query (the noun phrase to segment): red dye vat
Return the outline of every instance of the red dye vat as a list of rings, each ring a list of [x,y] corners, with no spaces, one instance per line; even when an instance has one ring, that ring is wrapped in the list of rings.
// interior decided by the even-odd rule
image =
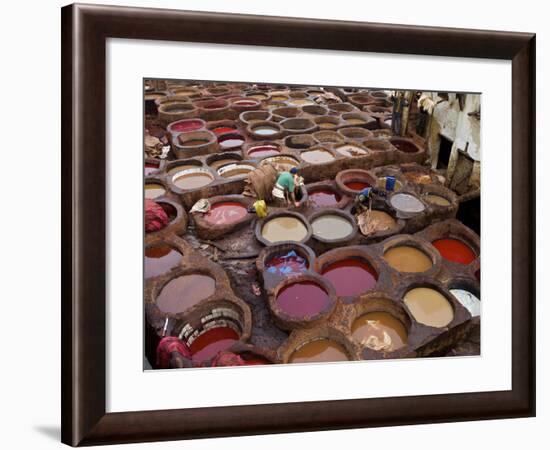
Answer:
[[[196,361],[204,361],[213,357],[219,352],[228,349],[231,345],[239,340],[239,336],[236,331],[228,327],[216,327],[204,332],[195,339],[190,346],[190,350],[192,355],[192,359]]]
[[[159,165],[154,163],[145,163],[144,170],[144,172],[145,176],[146,176],[159,169]]]
[[[309,198],[313,204],[313,205],[317,207],[332,206],[336,205],[341,199],[341,196],[338,194],[329,190],[316,190],[309,193]]]
[[[248,213],[247,208],[239,202],[221,202],[213,205],[209,211],[204,216],[206,221],[215,225],[222,225],[234,223],[245,217]]]
[[[147,247],[145,251],[144,270],[146,279],[163,274],[179,264],[182,258],[182,254],[169,245],[161,243],[153,246]]]
[[[303,281],[290,284],[284,287],[278,294],[276,298],[276,303],[283,312],[292,317],[302,318],[320,313],[329,306],[329,297],[326,291],[316,283],[309,281]]]
[[[203,128],[203,122],[198,120],[190,119],[186,120],[180,121],[173,123],[170,127],[171,130],[175,132],[183,132],[194,131]]]
[[[378,277],[378,275],[374,268],[365,261],[353,258],[340,261],[331,264],[323,270],[322,274],[334,287],[338,296],[354,296],[359,295],[375,287]]]
[[[434,240],[432,244],[439,252],[444,259],[462,264],[468,264],[476,259],[476,255],[468,245],[457,239],[449,238]]]
[[[351,190],[359,192],[364,189],[371,186],[369,183],[361,181],[352,181],[344,183],[347,188]]]
[[[246,365],[265,365],[270,364],[272,363],[268,360],[262,357],[257,355],[254,355],[250,357],[243,357],[244,360]]]
[[[306,259],[300,256],[293,250],[283,255],[275,256],[266,263],[266,271],[269,273],[281,275],[285,276],[298,274],[306,271],[308,267]]]
[[[248,152],[248,155],[255,158],[273,156],[277,155],[280,153],[279,148],[273,145],[262,145],[264,146],[259,146],[250,148]]]
[[[229,127],[217,127],[219,128],[214,128],[212,131],[217,135],[219,135],[230,132],[236,132],[237,130],[233,128]]]

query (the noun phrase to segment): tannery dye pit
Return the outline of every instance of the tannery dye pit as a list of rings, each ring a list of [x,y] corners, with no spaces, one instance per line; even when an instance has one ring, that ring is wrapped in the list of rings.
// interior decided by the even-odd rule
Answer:
[[[480,354],[481,296],[479,216],[472,204],[480,199],[480,94],[249,83],[147,79],[144,92],[144,249],[145,369],[234,366],[249,367],[267,364],[340,362]]]

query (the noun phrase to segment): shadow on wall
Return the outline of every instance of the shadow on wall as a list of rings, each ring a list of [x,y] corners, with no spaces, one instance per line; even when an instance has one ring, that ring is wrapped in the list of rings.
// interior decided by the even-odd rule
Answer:
[[[36,425],[38,426],[34,426],[34,430],[48,438],[49,438],[58,442],[62,441],[61,440],[61,431],[59,426],[55,425]]]

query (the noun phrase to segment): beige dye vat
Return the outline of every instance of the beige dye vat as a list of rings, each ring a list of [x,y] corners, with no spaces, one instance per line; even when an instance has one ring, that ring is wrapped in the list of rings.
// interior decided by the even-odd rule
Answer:
[[[184,171],[178,173],[174,175],[173,179],[173,183],[179,188],[183,190],[187,190],[200,188],[208,185],[213,182],[213,177],[209,173],[201,171]]]
[[[331,362],[344,361],[348,361],[349,358],[345,349],[342,345],[330,339],[322,338],[307,342],[294,351],[289,358],[289,363]]]
[[[295,99],[287,101],[287,104],[293,106],[300,106],[316,104],[311,100],[307,99]]]
[[[361,125],[366,123],[365,120],[357,118],[348,118],[350,119],[345,119],[345,120],[347,124],[356,125]]]
[[[317,124],[320,129],[332,129],[336,127],[339,124],[327,121],[326,121],[324,122],[318,122]]]
[[[366,155],[367,151],[356,145],[352,144],[344,144],[346,145],[338,146],[336,149],[339,153],[347,157],[352,157]]]
[[[432,259],[422,251],[412,246],[401,245],[403,246],[397,246],[390,249],[385,252],[383,257],[391,267],[401,272],[414,273],[424,272],[430,269],[433,265]]]
[[[364,347],[377,351],[383,351],[388,352],[398,350],[407,344],[407,331],[402,322],[389,313],[385,312],[370,312],[359,317],[353,322],[351,331],[353,339]]]
[[[335,159],[333,155],[329,151],[322,149],[311,150],[305,151],[300,154],[301,158],[305,161],[313,164],[317,164],[329,162]]]
[[[254,170],[254,166],[234,164],[230,164],[222,167],[218,169],[218,174],[225,178],[238,178],[246,176],[249,173]]]
[[[263,238],[272,243],[284,241],[292,241],[301,242],[307,235],[307,228],[301,220],[291,216],[280,216],[269,220],[263,225],[261,233]]]
[[[425,287],[420,287],[409,290],[404,297],[404,301],[414,318],[420,323],[430,326],[439,328],[447,326],[454,319],[454,312],[452,306],[443,294],[434,289]]]
[[[149,183],[145,184],[145,198],[148,199],[154,199],[163,196],[166,192],[165,188],[161,185],[156,183]]]
[[[426,194],[423,198],[425,201],[431,204],[439,206],[450,206],[451,202],[447,199],[446,198],[439,195],[433,194]]]
[[[327,240],[333,240],[344,239],[350,236],[353,231],[353,225],[345,218],[337,215],[327,214],[328,215],[323,215],[313,220],[311,224],[314,236]]]

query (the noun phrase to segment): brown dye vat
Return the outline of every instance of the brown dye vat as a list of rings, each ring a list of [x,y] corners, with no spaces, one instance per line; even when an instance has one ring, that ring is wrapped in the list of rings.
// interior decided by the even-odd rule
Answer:
[[[338,134],[342,135],[346,139],[357,140],[361,140],[366,139],[372,137],[372,132],[364,128],[354,127],[350,127],[348,128],[343,128],[338,131]]]
[[[441,293],[434,289],[425,287],[418,287],[410,290],[406,293],[403,299],[416,321],[425,325],[439,328],[447,326],[453,320],[454,316],[453,308],[449,301]]]
[[[353,339],[364,347],[377,351],[391,352],[399,349],[407,345],[408,335],[407,331],[402,322],[389,313],[385,312],[369,312],[359,317],[353,322],[351,330]]]
[[[194,169],[201,165],[197,164],[189,164],[183,163],[180,165],[176,165],[167,170],[167,174],[170,175],[174,175],[179,172],[181,172],[185,170]]]
[[[158,244],[152,245],[146,248],[144,252],[145,256],[144,261],[144,275],[146,279],[161,275],[167,272],[178,265],[184,256],[170,245],[163,243]]]
[[[298,116],[301,112],[299,108],[284,106],[286,107],[275,108],[272,112],[274,116],[278,116],[279,120],[282,120],[282,118],[293,118]]]
[[[427,194],[422,197],[427,203],[428,203],[439,206],[450,206],[451,202],[447,199],[446,198],[439,195],[433,194]]]
[[[200,188],[212,183],[214,179],[212,175],[206,172],[192,169],[188,171],[179,172],[174,175],[173,180],[174,185],[183,190],[187,190]]]
[[[362,227],[362,219],[358,219],[358,224],[363,235],[368,236],[380,232],[393,230],[398,228],[397,222],[395,220],[391,215],[384,211],[371,209],[368,213],[364,220],[365,220],[366,225]]]
[[[320,164],[329,162],[334,160],[336,158],[328,150],[322,149],[316,149],[312,150],[307,150],[300,153],[300,157],[305,161],[312,164]]]
[[[329,130],[337,128],[339,126],[340,122],[338,118],[333,116],[325,116],[321,117],[317,117],[313,120],[321,130]]]
[[[302,107],[302,111],[308,114],[316,116],[326,115],[328,113],[328,109],[324,106],[318,105],[306,105]]]
[[[363,145],[367,147],[369,149],[373,151],[388,151],[394,149],[394,148],[387,139],[368,139],[364,141],[363,140]]]
[[[434,181],[431,174],[425,172],[410,170],[412,171],[404,171],[404,176],[411,182],[418,184],[430,184]]]
[[[240,114],[239,119],[243,124],[248,125],[255,122],[262,121],[269,121],[272,115],[269,111],[257,110],[252,111],[247,111]]]
[[[301,118],[288,118],[280,122],[281,127],[288,133],[309,133],[315,131],[316,127],[315,123],[309,119]]]
[[[198,146],[207,144],[209,142],[206,140],[197,139],[193,139],[191,140],[186,141],[181,145],[190,146]]]
[[[383,257],[391,267],[401,272],[414,273],[424,272],[432,268],[433,264],[432,259],[422,251],[413,246],[399,245],[398,246],[391,248],[384,253]]]
[[[395,138],[391,138],[390,143],[400,151],[406,153],[416,153],[420,151],[422,150],[415,144],[411,141],[406,139]]]
[[[265,222],[262,228],[261,233],[263,238],[272,243],[286,241],[293,241],[300,242],[307,236],[308,232],[306,227],[300,219],[292,216],[279,216]]]
[[[320,131],[316,132],[311,135],[318,143],[335,143],[342,142],[345,140],[344,139],[341,135],[334,131],[330,131],[324,130],[325,131]]]
[[[180,276],[169,281],[161,290],[156,300],[157,307],[164,313],[175,314],[181,313],[214,294],[216,285],[215,280],[211,276],[200,274],[189,274]]]
[[[155,183],[149,183],[145,184],[145,198],[150,199],[154,199],[163,196],[166,192],[165,188],[161,184]]]
[[[333,103],[328,105],[328,108],[332,111],[334,111],[340,113],[346,113],[356,111],[358,110],[351,104],[349,103]]]
[[[301,363],[326,362],[349,361],[349,358],[345,349],[342,345],[330,339],[322,338],[310,341],[302,345],[292,353],[289,359],[289,363]]]
[[[315,141],[312,136],[308,135],[292,135],[285,138],[284,143],[287,147],[295,149],[307,149],[315,145]]]

